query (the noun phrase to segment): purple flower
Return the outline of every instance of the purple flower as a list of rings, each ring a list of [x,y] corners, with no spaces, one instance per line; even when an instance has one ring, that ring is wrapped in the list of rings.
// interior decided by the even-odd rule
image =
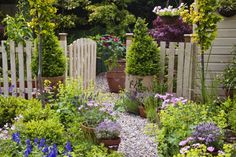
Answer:
[[[44,147],[46,141],[43,137],[40,141],[39,146],[38,144],[38,148]]]
[[[186,146],[180,149],[180,153],[183,154],[187,153],[190,148],[190,146]]]
[[[179,143],[179,146],[184,146],[189,142],[186,140],[182,141]]]
[[[38,138],[35,138],[34,141],[35,144],[38,144]]]
[[[72,152],[72,149],[71,144],[68,140],[65,147],[68,152]]]
[[[210,152],[212,152],[216,149],[214,147],[210,146],[211,147],[207,147],[207,150]]]
[[[98,125],[95,130],[96,137],[99,139],[104,138],[115,138],[119,136],[120,134],[121,128],[120,124],[119,124],[116,122],[109,120],[106,119]]]
[[[20,135],[17,131],[16,133],[13,133],[12,136],[13,141],[15,141],[18,145],[20,142]]]
[[[46,144],[42,151],[43,153],[47,153],[49,150],[47,145]]]

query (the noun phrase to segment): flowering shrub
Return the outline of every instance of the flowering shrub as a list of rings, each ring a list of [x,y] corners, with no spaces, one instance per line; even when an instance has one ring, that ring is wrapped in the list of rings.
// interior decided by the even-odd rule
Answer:
[[[173,6],[168,6],[167,8],[161,9],[161,6],[156,6],[153,10],[154,13],[160,16],[179,16],[181,11],[185,8],[184,2],[183,4],[182,2],[178,8],[173,8]]]
[[[116,112],[115,114],[114,110],[113,112],[114,104],[106,103],[99,104],[94,101],[89,101],[89,102],[83,105],[82,105],[78,108],[80,115],[82,115],[84,119],[84,124],[91,127],[95,127],[99,125],[98,124],[106,119],[115,119]]]
[[[192,134],[192,136],[187,138],[187,139],[180,142],[179,144],[182,148],[181,147],[180,153],[186,153],[191,148],[196,148],[203,144],[208,147],[205,149],[210,153],[216,152],[220,151],[223,142],[222,139],[222,134],[220,128],[214,123],[202,123],[197,126]]]
[[[117,122],[105,119],[104,121],[99,124],[96,128],[95,133],[97,138],[100,139],[111,139],[119,137],[121,129],[120,123],[119,125]]]
[[[169,93],[164,94],[166,95],[156,94],[155,97],[163,100],[161,108],[164,109],[168,107],[170,105],[176,106],[176,105],[180,103],[185,104],[186,104],[188,100],[183,98],[184,97],[175,97],[173,94]]]
[[[183,22],[181,17],[175,23],[167,25],[162,21],[160,17],[157,17],[153,22],[153,26],[154,28],[149,30],[150,35],[157,41],[160,42],[160,41],[175,42],[183,42],[184,40],[184,34],[191,34],[192,32],[192,27],[188,24]]]
[[[126,52],[126,47],[124,43],[123,43],[119,37],[111,35],[98,35],[93,39],[95,39],[97,43],[97,47],[98,57],[101,57],[102,60],[106,62],[104,63],[109,67],[107,68],[112,69],[117,64],[117,60],[125,58]]]

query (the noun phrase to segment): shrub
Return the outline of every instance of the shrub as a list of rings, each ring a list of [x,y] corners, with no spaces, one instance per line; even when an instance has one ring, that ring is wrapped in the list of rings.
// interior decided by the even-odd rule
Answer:
[[[172,156],[178,153],[179,149],[179,142],[184,139],[191,135],[192,132],[194,127],[202,122],[214,122],[221,128],[227,127],[226,126],[226,114],[221,110],[213,113],[209,112],[209,106],[205,105],[196,104],[190,103],[192,104],[180,104],[176,107],[174,106],[170,106],[160,112],[160,125],[161,125],[157,132],[158,132],[157,138],[159,143],[158,148],[158,152],[160,157],[167,157]]]
[[[63,75],[65,71],[65,67],[66,61],[64,54],[59,44],[59,42],[56,36],[52,33],[49,33],[42,36],[42,70],[42,76],[45,77],[50,77],[59,76]],[[38,46],[37,46],[32,62],[32,69],[33,73],[37,76],[38,72]]]
[[[128,49],[126,71],[128,74],[135,75],[143,76],[152,75],[158,74],[159,68],[159,57],[160,59],[159,53],[160,51],[157,45],[151,36],[149,36],[148,31],[147,24],[145,24],[145,21],[140,18],[137,19],[135,26],[134,33],[134,37],[132,43]]]
[[[4,97],[0,95],[0,127],[1,127],[7,123],[11,123],[14,118],[21,112],[25,109],[33,105],[35,103],[39,103],[35,100],[26,100],[22,98],[18,97],[19,98],[13,97]]]
[[[52,118],[44,120],[33,120],[26,122],[24,122],[21,120],[15,123],[16,129],[22,136],[24,139],[28,138],[32,141],[35,137],[49,139],[47,140],[51,143],[61,144],[64,142],[65,142],[64,132],[64,128],[60,121],[58,117],[53,117],[55,118]]]
[[[136,101],[136,97],[129,93],[125,93],[121,99],[122,99],[122,102],[126,111],[136,114],[140,113],[139,112],[138,108],[139,104],[137,100]]]
[[[169,25],[165,25],[161,19],[159,18],[161,17],[157,17],[153,22],[153,26],[154,28],[149,30],[150,35],[159,43],[161,42],[159,41],[174,42],[183,42],[184,40],[184,34],[190,34],[192,33],[192,29],[191,26],[183,22],[181,18],[179,18],[177,22],[174,24]]]

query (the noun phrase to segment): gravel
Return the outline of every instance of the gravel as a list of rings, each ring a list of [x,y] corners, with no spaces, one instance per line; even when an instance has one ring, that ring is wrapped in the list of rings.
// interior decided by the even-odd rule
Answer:
[[[118,121],[122,127],[121,136],[121,143],[120,143],[118,151],[122,153],[127,157],[157,157],[157,144],[153,141],[155,141],[155,137],[154,136],[150,136],[145,134],[145,128],[147,124],[150,124],[147,120],[135,115],[127,114],[129,113],[119,113],[119,117]],[[108,85],[105,76],[104,72],[103,74],[98,75],[96,79],[96,89],[104,93],[108,93],[109,91]],[[113,94],[110,94],[116,98],[120,97],[118,95],[118,94],[111,93]]]

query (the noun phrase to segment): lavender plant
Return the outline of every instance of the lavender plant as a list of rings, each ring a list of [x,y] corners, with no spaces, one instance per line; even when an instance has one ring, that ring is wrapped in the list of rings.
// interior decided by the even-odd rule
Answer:
[[[220,148],[221,150],[223,145],[222,138],[222,133],[219,127],[214,123],[210,122],[211,123],[202,123],[197,126],[192,134],[192,136],[180,142],[179,144],[182,148],[180,149],[180,153],[182,154],[186,153],[192,148],[196,148],[201,147],[199,146],[203,144],[206,146],[206,150],[210,153],[220,151]]]
[[[117,122],[106,119],[102,122],[96,127],[95,134],[98,139],[114,139],[118,137],[119,137],[121,130],[121,126]]]
[[[162,104],[161,109],[165,109],[166,108],[170,105],[176,106],[178,103],[186,104],[188,100],[183,98],[184,97],[175,97],[174,94],[168,93],[164,94],[166,95],[156,94],[155,97],[163,100]]]

